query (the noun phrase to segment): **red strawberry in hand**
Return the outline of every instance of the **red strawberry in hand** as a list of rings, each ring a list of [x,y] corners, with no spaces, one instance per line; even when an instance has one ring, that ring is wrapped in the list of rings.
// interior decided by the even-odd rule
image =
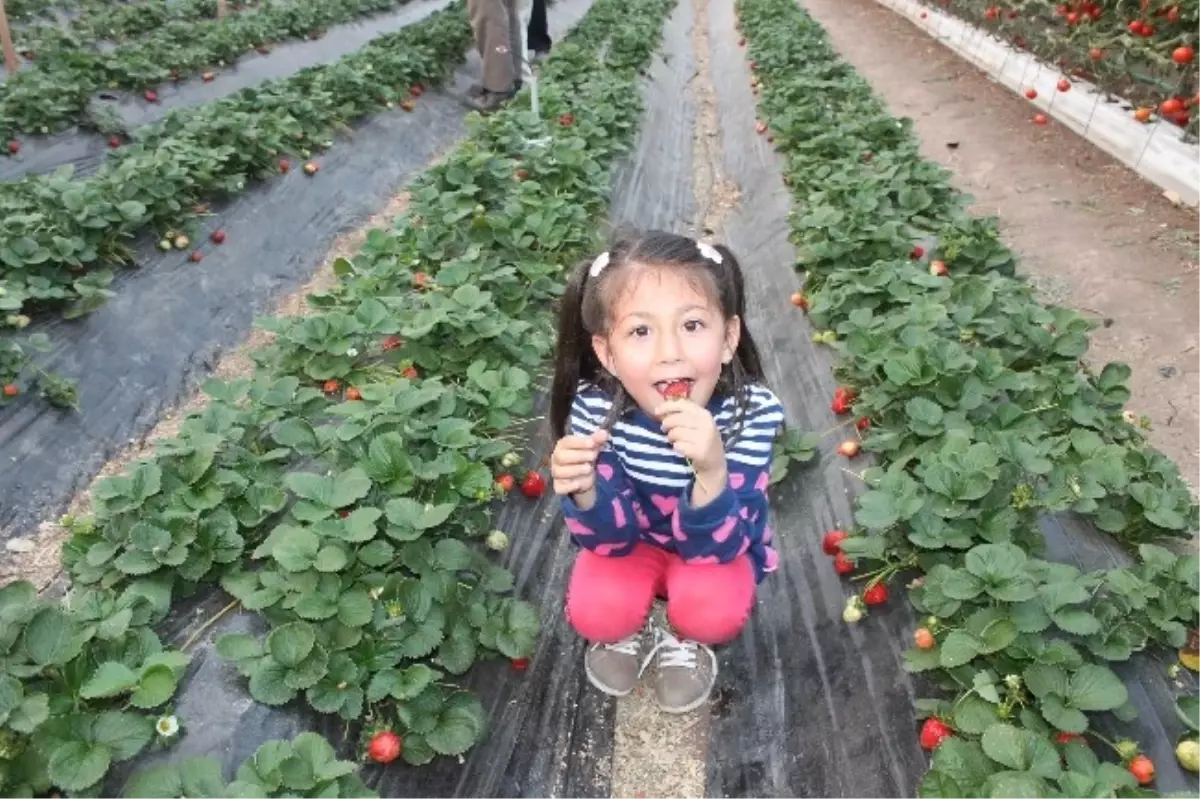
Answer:
[[[527,497],[534,499],[540,498],[544,494],[546,486],[545,478],[538,471],[530,471],[525,477],[520,484],[520,491]]]
[[[945,740],[953,736],[952,730],[939,719],[931,717],[925,720],[920,733],[920,744],[926,751],[932,751]]]
[[[375,734],[371,739],[367,748],[367,752],[369,759],[377,763],[386,764],[390,763],[398,757],[402,750],[402,741],[396,733],[390,730],[384,730]]]
[[[676,380],[668,383],[663,390],[663,395],[668,399],[685,399],[689,398],[691,390],[691,385],[689,381],[683,380]]]

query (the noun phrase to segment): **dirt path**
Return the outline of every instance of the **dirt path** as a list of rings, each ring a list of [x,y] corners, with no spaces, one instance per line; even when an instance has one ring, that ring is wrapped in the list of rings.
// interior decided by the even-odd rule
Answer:
[[[977,213],[999,215],[1005,242],[1023,257],[1019,268],[1037,286],[1045,301],[1072,307],[1106,321],[1093,333],[1088,362],[1124,361],[1133,367],[1131,410],[1153,420],[1152,442],[1178,464],[1194,490],[1200,483],[1200,393],[1198,389],[1198,307],[1197,216],[1194,210],[1172,206],[1159,190],[1085,140],[1053,121],[1045,129],[1032,126],[1030,105],[893,12],[870,0],[800,0],[802,6],[827,30],[832,43],[884,100],[894,115],[912,117],[924,156],[955,171],[954,186],[973,196]]]

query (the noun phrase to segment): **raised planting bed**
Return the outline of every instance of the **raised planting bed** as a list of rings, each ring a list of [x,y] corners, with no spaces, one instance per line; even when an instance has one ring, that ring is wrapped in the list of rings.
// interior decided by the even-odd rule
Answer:
[[[16,583],[0,592],[8,630],[3,639],[8,704],[0,771],[5,794],[47,791],[161,793],[219,793],[213,762],[186,761],[178,771],[145,773],[130,786],[124,769],[104,788],[110,766],[177,738],[169,703],[189,674],[188,654],[237,604],[260,615],[270,634],[228,633],[214,647],[255,700],[268,707],[288,704],[353,725],[351,738],[336,741],[355,760],[380,725],[394,728],[404,739],[399,757],[409,765],[453,763],[484,737],[487,708],[460,684],[477,660],[500,660],[511,680],[521,680],[540,628],[537,611],[512,595],[515,575],[498,563],[508,543],[491,533],[490,505],[506,493],[498,475],[523,461],[512,427],[533,412],[534,375],[553,345],[550,304],[560,291],[563,267],[597,245],[594,219],[606,210],[611,162],[629,147],[637,120],[639,74],[651,61],[670,2],[600,0],[547,63],[541,76],[542,118],[527,111],[526,100],[473,126],[469,139],[412,186],[412,206],[393,232],[373,232],[359,257],[338,263],[339,286],[313,299],[314,314],[267,323],[277,333],[252,379],[206,385],[211,401],[148,459],[95,487],[95,517],[76,520],[63,557],[74,589],[65,607],[36,601],[28,584]],[[296,737],[292,744],[273,745],[235,776],[261,795],[318,790],[359,796],[362,787],[317,739]],[[236,597],[167,651],[154,630],[191,593],[213,593],[217,584]],[[221,730],[221,749],[253,729]],[[536,481],[526,481],[525,494],[540,496]],[[228,767],[245,761],[249,752],[232,755]],[[417,771],[392,771],[415,783]]]
[[[1043,124],[1054,118],[1180,200],[1194,206],[1200,203],[1200,146],[1188,128],[1152,112],[1150,108],[1135,109],[1130,103],[1113,94],[1109,84],[1092,82],[1101,78],[1093,72],[1083,72],[1088,78],[1079,77],[1076,70],[1065,70],[1012,43],[1012,39],[999,38],[1003,31],[981,28],[950,13],[956,8],[910,0],[878,0],[881,4],[895,10],[1005,86],[1027,98],[1035,108],[1030,115],[1032,124]],[[1192,99],[1167,98],[1167,108],[1182,107],[1184,116],[1191,114]],[[1190,66],[1177,75],[1184,85],[1194,80],[1194,71]],[[1098,63],[1120,62],[1116,54]]]
[[[140,92],[148,103],[156,102],[159,85],[193,76],[209,80],[221,69],[232,66],[242,57],[256,52],[265,56],[276,43],[290,39],[319,37],[330,26],[393,10],[408,0],[298,0],[286,3],[270,3],[219,19],[168,22],[139,39],[112,47],[97,47],[70,37],[34,53],[36,60],[0,85],[0,141],[19,141],[21,135],[54,133],[74,124],[83,124],[105,135],[122,132],[112,120],[94,111],[91,104],[98,92],[115,89]]]
[[[88,178],[74,178],[69,168],[0,185],[0,293],[0,323],[19,330],[41,309],[73,318],[96,308],[111,294],[112,267],[133,261],[129,238],[154,227],[164,250],[194,251],[190,234],[211,202],[243,192],[247,182],[276,176],[294,167],[316,177],[320,164],[310,158],[331,144],[335,129],[391,104],[412,110],[423,87],[438,83],[465,55],[471,32],[458,2],[420,22],[372,40],[366,47],[329,65],[306,69],[283,81],[270,81],[205,106],[174,111],[160,122],[135,131],[133,141],[112,152],[101,167]],[[27,350],[11,332],[0,345],[0,384],[18,384],[28,360]]]
[[[1015,275],[1016,257],[1001,243],[995,220],[972,218],[945,171],[922,159],[910,122],[889,117],[867,84],[832,50],[819,26],[790,0],[741,0],[736,3],[759,101],[759,131],[782,156],[795,209],[788,221],[805,287],[793,299],[817,329],[814,340],[835,352],[839,391],[827,399],[845,421],[837,434],[846,469],[862,484],[846,537],[827,538],[825,552],[844,554],[857,585],[847,598],[842,618],[852,626],[881,614],[892,627],[905,620],[888,595],[904,589],[917,617],[908,622],[904,668],[919,679],[918,720],[889,751],[869,756],[895,773],[908,772],[914,742],[933,753],[919,784],[895,786],[930,796],[1135,795],[1145,787],[1195,791],[1196,781],[1173,761],[1172,749],[1189,727],[1170,707],[1177,701],[1187,710],[1196,679],[1148,656],[1182,648],[1199,621],[1200,573],[1195,555],[1180,556],[1155,543],[1191,538],[1199,511],[1174,465],[1147,445],[1136,420],[1123,414],[1129,366],[1114,363],[1093,371],[1082,363],[1093,322],[1068,309],[1041,307],[1032,288]],[[1108,533],[1136,558],[1104,552],[1081,519]],[[1147,752],[1158,766],[1157,783],[1144,772]],[[897,710],[880,719],[895,736]]]
[[[1125,102],[1131,116],[1141,107],[1192,133],[1193,141],[1197,130],[1196,93],[1198,89],[1196,51],[1200,37],[1200,4],[1195,0],[1081,0],[1077,1],[1027,0],[1008,2],[993,0],[933,0],[928,4],[1038,57],[1062,72],[1064,76],[1088,79],[1114,98]],[[1178,100],[1164,109],[1164,102]]]

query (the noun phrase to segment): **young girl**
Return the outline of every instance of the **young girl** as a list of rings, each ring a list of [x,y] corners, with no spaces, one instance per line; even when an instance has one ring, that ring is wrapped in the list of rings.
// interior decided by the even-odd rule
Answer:
[[[619,697],[630,692],[651,660],[655,661],[655,697],[663,710],[682,714],[702,705],[711,693],[718,667],[710,645],[727,642],[738,635],[752,609],[757,582],[778,566],[768,516],[767,489],[774,437],[783,423],[782,405],[764,384],[760,357],[744,322],[743,277],[731,251],[660,231],[620,240],[610,250],[578,266],[569,279],[562,302],[550,422],[558,440],[552,456],[551,473],[571,536],[581,547],[569,583],[566,605],[567,620],[591,644],[584,659],[588,679],[600,690]],[[652,629],[654,643],[643,657],[643,635],[655,597],[665,597],[670,630]]]

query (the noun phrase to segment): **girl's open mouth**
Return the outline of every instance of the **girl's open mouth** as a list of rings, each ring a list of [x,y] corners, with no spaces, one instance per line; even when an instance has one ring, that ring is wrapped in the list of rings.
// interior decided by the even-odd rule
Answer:
[[[654,384],[655,388],[664,398],[671,399],[678,399],[690,397],[695,381],[689,378],[676,378],[668,380],[659,381]]]

